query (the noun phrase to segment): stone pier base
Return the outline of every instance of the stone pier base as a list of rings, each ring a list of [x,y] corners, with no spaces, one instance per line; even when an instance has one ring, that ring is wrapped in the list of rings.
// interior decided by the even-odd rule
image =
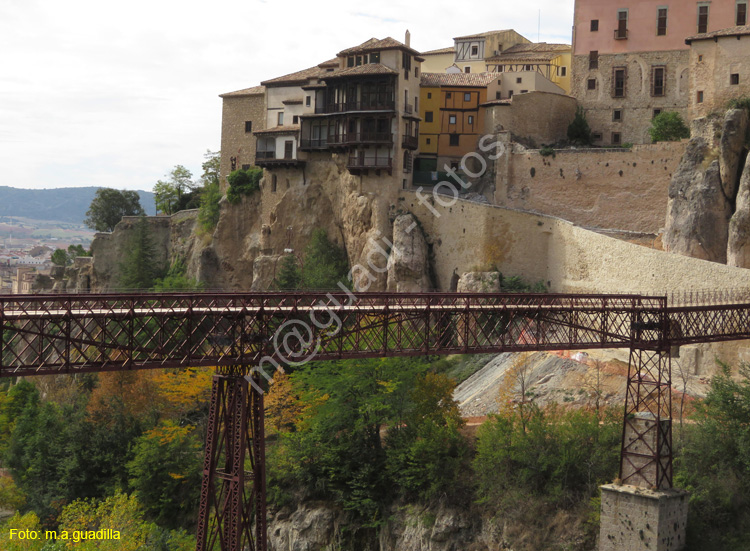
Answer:
[[[601,518],[599,551],[678,551],[684,549],[686,531],[688,504],[688,493],[681,490],[667,490],[653,491],[634,486],[609,484],[601,487]]]

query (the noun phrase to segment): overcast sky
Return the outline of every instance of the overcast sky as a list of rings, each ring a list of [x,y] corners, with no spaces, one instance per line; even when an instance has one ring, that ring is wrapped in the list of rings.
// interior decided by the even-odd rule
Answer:
[[[218,94],[257,85],[260,81],[303,69],[333,57],[337,52],[375,37],[391,36],[403,42],[406,29],[411,31],[411,47],[423,51],[452,45],[452,37],[511,27],[533,41],[537,39],[539,9],[541,13],[541,41],[570,43],[574,1],[533,0],[525,2],[459,2],[444,0],[402,2],[383,0],[367,3],[344,1],[218,0],[202,2],[155,0],[131,0],[124,2],[77,0],[0,0],[0,185],[28,188],[95,186],[148,190],[175,165],[182,164],[198,176],[205,151],[220,149],[221,100]]]

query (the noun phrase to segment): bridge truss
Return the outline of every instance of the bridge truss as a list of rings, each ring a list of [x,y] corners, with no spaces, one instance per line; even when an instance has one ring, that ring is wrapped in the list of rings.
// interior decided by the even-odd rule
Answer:
[[[197,550],[267,551],[263,414],[263,388],[276,367],[307,361],[373,357],[614,348],[630,348],[630,361],[624,414],[620,472],[622,482],[655,489],[672,486],[671,374],[670,349],[683,344],[750,338],[750,304],[668,307],[666,298],[629,295],[327,293],[174,293],[138,295],[0,295],[0,377],[204,366],[215,366],[199,510]]]

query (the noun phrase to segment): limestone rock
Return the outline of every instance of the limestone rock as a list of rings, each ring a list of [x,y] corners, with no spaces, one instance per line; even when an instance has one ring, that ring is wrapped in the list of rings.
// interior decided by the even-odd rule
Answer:
[[[724,193],[730,200],[734,198],[737,192],[738,183],[739,166],[744,149],[748,127],[748,115],[746,109],[734,109],[727,112],[724,120],[720,144],[720,153],[719,160],[721,180]]]
[[[270,290],[274,280],[281,256],[277,255],[261,255],[256,257],[253,263],[253,278],[251,288],[254,291],[265,291]]]
[[[669,186],[669,196],[666,226],[663,240],[666,251],[721,263],[726,262],[729,221],[732,211],[731,203],[723,193],[718,160],[710,160],[711,149],[704,138],[693,138],[689,143],[684,156]]]
[[[718,147],[721,136],[723,121],[719,115],[710,115],[695,119],[690,122],[690,130],[691,138],[703,138],[710,147]]]
[[[457,287],[457,292],[472,293],[472,292],[481,293],[499,293],[501,290],[501,276],[499,272],[467,272],[460,276]]]
[[[420,292],[430,290],[428,248],[422,231],[415,217],[411,214],[397,216],[393,225],[393,246],[387,261],[387,290],[393,292]]]
[[[748,157],[741,177],[736,200],[736,210],[730,221],[727,252],[727,265],[745,268],[750,268],[750,157]]]

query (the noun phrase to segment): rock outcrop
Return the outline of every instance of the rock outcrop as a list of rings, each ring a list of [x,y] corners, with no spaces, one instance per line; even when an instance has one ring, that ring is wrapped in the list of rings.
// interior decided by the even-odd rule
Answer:
[[[393,292],[422,292],[430,289],[428,247],[421,229],[415,217],[411,214],[397,216],[394,222],[392,247],[387,262],[387,290]]]
[[[729,220],[732,214],[731,200],[725,195],[722,186],[719,161],[713,158],[713,151],[704,138],[693,138],[688,145],[686,152],[669,186],[669,195],[667,221],[663,239],[666,251],[716,262],[726,263]]]
[[[745,268],[750,268],[750,157],[748,157],[740,181],[739,188],[736,199],[736,210],[730,221],[727,252],[727,265]]]
[[[497,293],[501,292],[501,274],[498,272],[468,272],[461,275],[458,281],[456,292],[473,293],[471,292],[482,293]]]
[[[727,112],[724,120],[720,142],[720,149],[719,162],[722,187],[727,198],[732,199],[736,196],[739,181],[740,163],[744,152],[748,127],[748,112],[744,109],[732,109]]]

